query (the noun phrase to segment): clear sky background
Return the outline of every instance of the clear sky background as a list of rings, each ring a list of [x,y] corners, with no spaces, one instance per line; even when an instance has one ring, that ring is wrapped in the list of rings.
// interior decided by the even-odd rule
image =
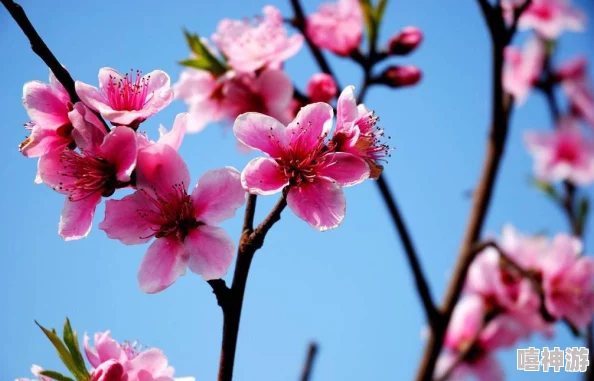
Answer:
[[[0,142],[0,215],[0,239],[3,244],[0,256],[0,381],[28,375],[31,363],[62,371],[58,357],[33,321],[59,328],[67,315],[80,335],[110,329],[117,340],[134,340],[163,349],[179,376],[195,376],[197,381],[216,379],[223,317],[209,286],[191,272],[165,291],[153,296],[142,293],[135,277],[147,245],[127,246],[109,239],[95,226],[103,218],[103,206],[98,209],[93,230],[87,239],[65,244],[56,233],[63,197],[43,185],[33,185],[37,161],[22,157],[16,148],[26,135],[22,125],[29,120],[21,105],[22,85],[32,79],[47,81],[48,69],[30,50],[27,41],[2,7],[0,11],[0,116],[4,135]],[[338,229],[320,234],[286,210],[255,257],[246,293],[235,371],[237,381],[282,381],[298,379],[308,342],[313,339],[321,345],[312,380],[409,380],[414,375],[423,346],[424,317],[402,249],[373,181],[346,190],[348,211],[344,222]],[[367,98],[367,106],[376,110],[396,149],[384,172],[399,200],[436,299],[441,299],[460,244],[470,206],[466,193],[474,186],[481,167],[490,112],[490,43],[476,1],[390,0],[382,29],[381,42],[406,25],[417,25],[426,34],[422,47],[412,55],[392,62],[420,65],[425,75],[419,86],[398,91],[374,87]],[[266,0],[170,1],[21,1],[37,29],[74,78],[96,85],[98,68],[109,65],[121,71],[164,69],[176,81],[182,69],[175,63],[189,54],[181,32],[182,26],[209,37],[223,17],[239,18],[259,14]],[[550,129],[551,123],[543,96],[534,93],[525,105],[513,113],[509,141],[485,231],[497,234],[505,223],[513,223],[521,232],[565,232],[569,230],[563,214],[550,201],[527,185],[532,163],[521,142],[526,128]],[[198,135],[187,136],[180,150],[189,167],[193,182],[208,169],[231,165],[241,169],[251,157],[237,152],[231,131],[214,124]],[[594,27],[583,34],[565,34],[560,43],[560,59],[582,52],[594,60]],[[523,373],[515,370],[515,349],[499,353],[510,380],[579,380],[576,374]],[[317,69],[306,48],[287,62],[286,70],[300,88]],[[155,138],[159,122],[170,128],[176,114],[185,110],[182,102],[176,102],[141,126]],[[331,57],[342,84],[360,84],[360,74],[355,64]],[[517,346],[580,346],[561,325],[554,340],[535,339]],[[259,200],[257,218],[261,219],[277,199],[268,196]],[[242,209],[238,217],[223,224],[235,239],[239,237]],[[591,0],[575,2],[594,20]],[[588,251],[594,252],[592,222],[587,229]],[[290,18],[289,1],[273,1]],[[305,9],[311,13],[319,2],[306,0]]]

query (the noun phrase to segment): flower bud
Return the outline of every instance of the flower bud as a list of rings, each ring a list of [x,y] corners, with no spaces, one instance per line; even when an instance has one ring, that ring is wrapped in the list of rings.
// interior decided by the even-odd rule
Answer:
[[[319,73],[312,76],[307,85],[306,91],[308,96],[312,102],[329,102],[335,97],[337,93],[337,89],[336,84],[334,80],[330,75],[323,73]]]
[[[397,87],[410,86],[414,85],[420,81],[422,77],[422,73],[420,69],[415,66],[410,65],[408,66],[391,66],[384,70],[377,81],[391,87]]]
[[[423,38],[423,34],[419,28],[411,26],[403,29],[397,34],[392,37],[389,42],[389,53],[393,55],[406,55],[410,53],[416,49],[421,43]]]
[[[108,360],[97,367],[92,373],[91,381],[123,381],[125,374],[123,366],[119,363],[114,360]]]

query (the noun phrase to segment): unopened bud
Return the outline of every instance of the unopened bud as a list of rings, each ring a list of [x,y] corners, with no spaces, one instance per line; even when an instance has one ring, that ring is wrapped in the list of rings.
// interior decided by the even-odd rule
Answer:
[[[332,76],[324,73],[319,73],[312,76],[307,85],[306,91],[308,96],[312,102],[329,102],[335,97],[337,93],[337,89],[336,84]]]
[[[420,69],[415,66],[410,65],[408,66],[391,66],[384,70],[379,78],[379,82],[391,87],[397,87],[410,86],[414,85],[420,81],[422,77],[422,73]]]
[[[91,381],[124,381],[125,372],[123,366],[119,363],[114,360],[108,360],[95,369],[92,374]]]
[[[410,53],[416,49],[421,43],[423,38],[423,34],[420,29],[416,27],[411,26],[403,29],[397,34],[392,37],[389,42],[389,53],[395,55],[405,55]]]

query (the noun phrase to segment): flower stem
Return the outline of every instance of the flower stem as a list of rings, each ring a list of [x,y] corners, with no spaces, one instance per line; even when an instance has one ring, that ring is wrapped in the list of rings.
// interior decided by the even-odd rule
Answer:
[[[307,357],[303,367],[301,376],[300,381],[309,381],[311,376],[314,361],[318,351],[318,346],[316,342],[311,342],[308,347]]]

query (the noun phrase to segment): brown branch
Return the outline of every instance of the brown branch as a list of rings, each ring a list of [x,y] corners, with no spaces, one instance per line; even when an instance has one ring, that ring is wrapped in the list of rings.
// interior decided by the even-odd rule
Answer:
[[[294,13],[294,17],[292,20],[292,25],[300,31],[304,37],[305,41],[308,46],[318,65],[323,72],[331,76],[335,81],[337,88],[342,89],[337,80],[337,79],[322,52],[311,40],[306,33],[306,18],[303,9],[301,5],[300,0],[290,0]]]
[[[416,285],[426,313],[428,322],[433,329],[438,324],[440,317],[439,312],[435,307],[427,281],[425,277],[410,235],[408,231],[407,227],[396,202],[396,198],[393,195],[386,181],[384,176],[380,176],[377,182],[379,189],[400,237],[407,259],[412,270]]]
[[[223,312],[223,334],[218,377],[218,381],[232,381],[233,372],[242,307],[249,271],[255,252],[262,247],[266,234],[275,223],[280,220],[281,213],[286,206],[286,189],[278,202],[262,223],[254,230],[252,229],[256,203],[256,196],[250,195],[247,202],[243,229],[239,244],[237,258],[231,288],[226,291],[221,287],[220,282],[213,287],[213,281],[208,282],[213,288]],[[224,302],[221,303],[215,286],[218,286],[224,296]]]
[[[526,0],[521,6],[516,8],[514,11],[514,17],[512,21],[512,23],[508,31],[507,38],[507,43],[511,42],[512,39],[516,32],[518,27],[518,23],[521,16],[524,12],[530,5],[532,1],[533,0]]]
[[[479,182],[474,194],[473,203],[459,256],[453,274],[452,279],[447,289],[442,310],[443,319],[438,327],[431,335],[427,343],[416,378],[417,381],[428,381],[432,379],[438,357],[442,349],[446,331],[456,304],[460,297],[469,267],[475,255],[475,247],[480,237],[492,197],[508,134],[509,118],[513,102],[510,96],[504,94],[502,82],[502,74],[504,58],[503,51],[510,38],[509,32],[506,28],[501,11],[499,6],[489,9],[485,8],[484,1],[478,0],[488,25],[492,42],[492,94],[492,117],[491,127],[486,154]]]
[[[0,0],[4,6],[29,40],[32,51],[42,59],[68,93],[72,104],[81,101],[75,90],[74,80],[69,73],[60,63],[41,37],[39,35],[28,18],[22,6],[11,0]],[[110,131],[109,127],[98,113],[93,111],[97,117],[101,120],[106,130]]]
[[[313,365],[316,355],[318,351],[318,346],[316,342],[311,342],[308,346],[307,356],[301,374],[300,381],[309,381],[312,373]]]

